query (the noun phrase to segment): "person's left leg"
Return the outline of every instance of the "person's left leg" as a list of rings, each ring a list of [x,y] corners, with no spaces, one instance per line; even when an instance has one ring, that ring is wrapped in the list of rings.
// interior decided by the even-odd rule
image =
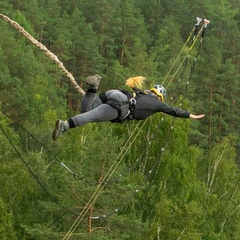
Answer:
[[[92,76],[88,76],[86,79],[86,84],[90,86],[89,87],[81,102],[80,110],[82,114],[83,113],[87,112],[97,107],[102,103],[98,96],[97,95],[97,91],[102,78],[100,75],[96,74]]]
[[[96,93],[88,92],[88,90],[82,99],[80,108],[80,112],[83,113],[87,112],[97,107],[102,104],[101,100],[99,98]]]

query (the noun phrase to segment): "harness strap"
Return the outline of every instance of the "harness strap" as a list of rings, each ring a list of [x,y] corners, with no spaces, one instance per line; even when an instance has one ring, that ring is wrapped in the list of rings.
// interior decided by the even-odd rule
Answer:
[[[126,120],[132,120],[134,119],[134,115],[135,107],[137,103],[137,97],[140,97],[140,95],[145,95],[150,93],[150,91],[148,90],[141,90],[133,88],[132,88],[134,92],[129,92],[125,90],[120,90],[128,97],[129,101],[129,111],[130,111],[128,115],[126,116]]]
[[[120,123],[126,120],[132,120],[134,119],[134,115],[135,107],[137,103],[137,99],[135,99],[141,95],[139,94],[148,94],[149,92],[147,91],[135,89],[133,87],[134,92],[130,92],[126,90],[119,90],[127,96],[128,100],[129,101],[118,101],[111,99],[107,99],[106,95],[105,93],[101,93],[99,96],[102,102],[110,105],[115,108],[119,111],[119,116],[115,119],[110,122],[118,122]],[[129,109],[127,114],[124,116],[121,115],[122,108],[127,105],[128,105]]]
[[[119,110],[120,112],[121,110],[121,106],[126,105],[130,102],[126,101],[122,101],[120,102],[119,100],[119,102],[113,99],[108,99],[105,103],[112,106],[113,107]]]
[[[137,102],[135,98],[136,98],[137,95],[136,92],[134,92],[132,93],[132,97],[133,98],[129,99],[129,108],[130,112],[128,116],[129,121],[130,120],[133,120],[134,116],[134,112],[135,108]]]

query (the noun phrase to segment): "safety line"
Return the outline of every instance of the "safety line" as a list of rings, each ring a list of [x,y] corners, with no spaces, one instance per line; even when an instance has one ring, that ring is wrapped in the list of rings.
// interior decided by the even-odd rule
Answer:
[[[80,213],[78,218],[76,220],[72,226],[69,230],[64,239],[68,239],[72,233],[70,233],[71,231],[74,232],[74,231],[77,227],[83,218],[86,214],[88,210],[89,210],[96,200],[96,199],[100,193],[105,184],[99,184],[99,185],[95,192],[91,197],[88,202],[85,206],[81,213]],[[104,182],[108,182],[104,180],[107,179],[109,179],[108,175],[110,175],[112,170],[113,169],[115,164],[118,166],[118,164],[116,163],[121,154],[122,154],[123,150],[127,145],[137,129],[139,124],[140,124],[140,120],[137,125],[131,135],[128,139],[121,151],[117,157],[115,161],[112,165],[111,167],[103,178]],[[120,165],[122,158],[119,163]],[[139,133],[141,129],[137,132]],[[132,142],[130,145],[130,147],[132,143],[133,143],[133,140]],[[126,155],[126,150],[125,153]],[[89,206],[87,205],[90,204]]]
[[[180,69],[182,65],[188,56],[191,52],[194,46],[201,35],[203,31],[204,27],[204,26],[203,24],[200,30],[194,40],[188,51],[179,65],[172,77],[167,86],[168,87],[173,80],[176,75]]]
[[[83,218],[91,207],[95,202],[102,189],[104,186],[104,184],[101,184],[96,190],[94,194],[92,196],[89,201],[85,206],[85,207],[71,227],[67,233],[64,239],[69,239],[72,234],[76,229],[78,225],[79,225]],[[116,165],[111,174],[110,173],[111,169],[110,168],[107,174],[106,174],[107,179],[106,183],[108,181],[115,170],[118,166],[125,155],[126,154],[124,154],[121,159],[119,163],[119,164]],[[198,23],[196,24],[195,25],[190,34],[185,44],[186,45],[188,41],[189,41],[191,37],[193,32],[196,31],[197,28],[201,20],[199,19],[201,18],[197,18]],[[194,40],[194,44],[190,47],[190,50],[187,55],[188,56],[192,50],[194,45],[195,45],[197,39],[201,34],[200,32]],[[169,143],[165,143],[164,147],[162,148],[162,152],[166,149]],[[173,123],[170,129],[171,131],[173,128]],[[169,140],[170,139],[170,135],[168,135]],[[117,209],[114,211],[116,212],[119,210]],[[130,149],[128,148],[125,153]],[[184,46],[181,51],[183,50],[185,46]],[[182,63],[186,60],[184,58],[184,60]],[[135,138],[134,140],[131,142],[134,142]],[[152,171],[149,172],[149,173],[150,174]],[[99,217],[95,217],[95,219],[97,218]],[[180,55],[181,54],[177,55],[180,56]],[[173,66],[175,64],[174,62]],[[129,140],[131,138],[130,136]],[[108,175],[109,173],[109,176],[107,176]],[[112,166],[113,168],[113,165]],[[105,179],[104,180],[105,182]],[[105,215],[104,216],[105,218]]]
[[[208,21],[207,23],[205,22],[204,23],[204,24],[201,29],[197,35],[194,39],[193,43],[189,50],[188,54],[186,56],[190,56],[189,55],[193,48],[198,38],[202,35],[204,30],[205,30],[207,25],[205,24],[209,23],[210,22],[208,20],[205,19],[204,21],[207,21]],[[199,19],[201,18],[197,18],[198,24],[195,25],[192,31],[196,31],[196,29],[198,26],[201,20]],[[190,73],[189,80],[193,72],[192,68],[191,68]],[[164,149],[166,148],[168,144],[169,143],[165,144],[164,148],[162,148],[162,150],[166,150]],[[92,205],[95,201],[95,200],[100,193],[100,191],[96,196],[96,197],[93,202]],[[186,84],[186,87],[185,91],[187,91],[188,81]],[[196,60],[196,56],[195,58],[195,60],[193,69],[194,69]],[[90,209],[91,205],[90,206],[86,211],[86,214],[89,209]],[[182,62],[181,65],[182,65],[186,58],[185,56],[185,58]],[[170,129],[172,130],[173,128],[173,123]],[[75,226],[73,231],[75,230],[77,226]],[[168,138],[170,139],[170,137],[168,134]],[[197,57],[198,53],[198,51],[196,55]],[[110,175],[108,179],[112,176]],[[185,92],[185,96],[186,98],[186,94]],[[178,71],[180,68],[179,66]],[[174,120],[173,121],[174,123]],[[116,167],[117,169],[117,166]],[[155,173],[156,175],[156,172]]]
[[[205,19],[204,20],[203,30],[200,34],[202,37],[200,41],[198,49],[194,59],[193,63],[190,68],[190,72],[186,83],[185,88],[184,94],[180,104],[179,105],[181,106],[183,101],[187,96],[188,86],[191,79],[194,73],[195,68],[198,55],[200,54],[200,51],[202,46],[203,36],[203,32],[205,32],[207,25],[210,21],[209,21]],[[158,169],[155,172],[155,176],[157,173],[159,168],[158,166],[160,163],[159,159],[153,166],[150,171],[149,174],[149,178],[151,173],[152,175],[152,170],[154,169]],[[165,145],[161,150],[161,157],[167,146],[170,141],[166,141]],[[174,122],[178,120],[173,118],[172,125],[170,128],[171,131],[174,127]],[[170,139],[170,134],[167,134],[167,138]],[[187,66],[187,62],[186,61],[186,65],[184,70],[183,70],[184,72]],[[177,86],[175,91],[175,93],[178,86],[177,84]],[[183,75],[183,72],[180,74]],[[170,99],[173,100],[173,98]]]
[[[194,31],[196,34],[197,28],[198,28],[200,23],[202,20],[202,19],[198,17],[196,18],[197,22],[194,26],[194,27],[191,32],[185,44],[184,45],[184,46],[180,52],[181,53],[184,48],[186,44],[190,39]],[[193,50],[192,49],[194,45],[189,49]],[[179,53],[178,57],[180,55]],[[172,125],[172,127],[171,130],[173,127]]]
[[[22,28],[15,22],[11,20],[5,16],[1,14],[0,13],[0,17],[5,18],[3,19],[9,22],[17,29],[26,37],[31,41],[37,46],[35,43],[36,43],[34,38],[35,41],[32,41],[32,36],[31,36],[27,33],[26,35],[26,31],[24,32]],[[56,57],[55,55],[52,59],[56,62],[58,62]],[[66,75],[71,78],[71,74],[69,74],[69,73],[65,71]],[[111,175],[109,173],[109,177],[106,177],[107,180],[109,180],[109,179],[113,173],[115,171],[113,171]],[[69,171],[70,169],[67,168],[65,164],[61,164]],[[115,170],[118,166],[120,164],[117,164],[114,169]],[[97,198],[98,194],[92,203],[93,204],[96,198]],[[125,153],[126,154],[130,147],[129,147]],[[99,186],[103,185],[103,186],[105,185],[100,183]],[[41,49],[42,46],[40,48],[41,50],[45,50],[47,49]],[[90,204],[90,207],[86,210],[88,211],[91,206]],[[124,157],[122,157],[120,161],[120,163],[123,158]],[[60,66],[62,67],[61,63]],[[99,194],[101,192],[97,193]],[[133,142],[132,140],[132,142],[131,145]],[[124,154],[123,156],[125,156]],[[63,71],[63,68],[62,69]],[[134,139],[135,141],[135,138]],[[110,169],[111,171],[111,168]],[[73,172],[72,173],[73,175]]]
[[[195,24],[188,37],[179,53],[175,59],[175,60],[169,70],[164,79],[162,83],[163,86],[164,84],[172,70],[180,56],[187,44],[190,40],[193,34],[196,30],[196,29],[198,26],[201,20],[199,19],[201,18],[195,18],[197,19],[197,23]]]
[[[197,58],[200,53],[200,50],[202,46],[203,37],[203,33],[202,34],[202,38],[199,44],[199,46],[193,63],[190,69],[190,71],[188,79],[185,86],[184,96],[180,104],[181,107],[182,101],[186,98],[187,94],[187,91],[190,80],[194,72],[195,67]],[[174,129],[174,122],[178,120],[177,119],[173,119],[172,124],[167,134],[166,133],[167,138],[164,145],[161,149],[161,157],[162,157],[164,152],[168,146],[170,142],[170,137],[172,136],[168,133],[171,131]],[[151,177],[154,172],[155,176],[158,172],[160,163],[159,158],[152,166],[149,171],[148,174],[149,182],[150,180],[150,175]],[[182,77],[184,72],[185,71],[187,66],[187,61],[186,64],[185,68],[181,74]],[[206,26],[205,24],[203,32],[206,30]],[[208,20],[204,20],[208,23],[210,22]],[[154,139],[154,136],[151,138]],[[156,133],[155,131],[155,135],[157,135]],[[149,145],[151,143],[150,141]],[[177,84],[177,86],[176,89],[178,86]],[[154,171],[153,173],[153,169]]]
[[[99,185],[95,192],[90,199],[80,214],[64,237],[63,240],[69,239],[80,223],[91,207],[95,202],[97,198],[102,190],[104,186],[104,184],[99,184]],[[104,178],[104,182],[106,182],[110,179],[113,173],[119,165],[127,152],[131,146],[131,144],[128,149],[125,152],[119,162],[115,167],[114,164],[112,166],[107,173]],[[202,31],[203,27],[202,27],[196,38],[194,40],[192,45],[189,50],[188,54],[185,56],[189,55],[192,50],[194,45],[195,45],[196,41],[200,35]],[[132,142],[133,143],[136,138],[136,135]],[[194,28],[195,31],[196,27],[196,25]],[[128,138],[131,139],[131,136]],[[144,125],[146,122],[145,120]],[[140,131],[139,129],[138,134]],[[184,62],[183,60],[182,63]],[[180,69],[179,67],[178,69]],[[112,169],[113,167],[113,171]],[[106,181],[105,180],[106,178]]]
[[[100,193],[104,187],[105,185],[111,177],[114,172],[120,164],[122,160],[125,156],[135,140],[139,134],[144,125],[146,124],[147,120],[147,118],[143,123],[141,127],[138,131],[136,135],[135,132],[137,130],[139,123],[140,125],[140,120],[138,123],[133,132],[124,146],[123,149],[125,148],[132,137],[135,133],[135,136],[124,152],[118,163],[117,160],[120,156],[122,154],[123,150],[120,152],[117,158],[110,168],[109,170],[104,177],[103,180],[104,183],[99,185],[94,193],[89,200],[80,214],[64,237],[63,240],[69,239],[70,237],[76,229],[87,213],[88,211],[95,202]]]

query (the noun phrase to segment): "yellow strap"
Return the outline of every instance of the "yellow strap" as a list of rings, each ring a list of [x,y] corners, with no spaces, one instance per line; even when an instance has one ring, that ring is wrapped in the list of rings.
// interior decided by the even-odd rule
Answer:
[[[164,98],[163,94],[160,93],[156,90],[158,89],[152,88],[149,90],[157,96],[160,97],[162,102],[164,102]]]

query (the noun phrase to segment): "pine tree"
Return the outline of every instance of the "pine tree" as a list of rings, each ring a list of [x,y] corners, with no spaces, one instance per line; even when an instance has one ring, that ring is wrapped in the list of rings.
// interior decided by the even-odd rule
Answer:
[[[0,200],[0,210],[1,214],[0,219],[1,224],[0,225],[0,236],[4,239],[10,239],[14,240],[17,239],[16,235],[15,235],[12,218],[10,214],[9,214],[5,204],[4,203],[4,202],[1,197]]]

